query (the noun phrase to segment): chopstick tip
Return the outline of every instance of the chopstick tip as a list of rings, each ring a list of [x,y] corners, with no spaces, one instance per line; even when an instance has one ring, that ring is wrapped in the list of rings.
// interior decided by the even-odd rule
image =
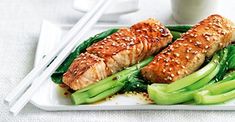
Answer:
[[[15,116],[20,112],[17,110],[15,110],[11,108],[10,109],[9,111],[11,115]]]

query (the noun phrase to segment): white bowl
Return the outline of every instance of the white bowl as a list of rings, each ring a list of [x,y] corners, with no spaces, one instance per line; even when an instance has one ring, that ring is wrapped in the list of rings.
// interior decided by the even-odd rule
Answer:
[[[173,16],[176,21],[177,22],[183,24],[194,24],[198,22],[208,16],[212,14],[216,13],[217,9],[218,0],[171,0],[171,4]]]

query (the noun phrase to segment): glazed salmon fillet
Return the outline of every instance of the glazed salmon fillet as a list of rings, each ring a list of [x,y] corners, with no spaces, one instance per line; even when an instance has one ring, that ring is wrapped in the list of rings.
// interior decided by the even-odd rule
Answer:
[[[205,59],[210,57],[217,51],[225,47],[233,41],[235,37],[235,31],[233,23],[227,19],[219,15],[212,15],[202,21],[187,32],[181,35],[181,37],[158,54],[151,63],[144,67],[141,71],[142,75],[148,80],[152,82],[161,83],[170,83],[182,78],[192,73],[198,69],[204,63]]]
[[[75,90],[76,86],[83,87],[87,86],[91,84],[98,79],[102,79],[106,77],[107,76],[106,71],[106,66],[103,59],[95,55],[87,53],[81,53],[80,56],[76,58],[70,66],[68,70],[63,76],[63,82]],[[80,82],[81,81],[83,82]]]
[[[94,44],[89,47],[86,52],[78,56],[73,62],[66,73],[64,73],[63,78],[63,82],[67,85],[74,90],[78,90],[83,88],[105,78],[125,68],[137,63],[142,60],[157,52],[168,45],[172,40],[172,36],[169,30],[163,26],[160,22],[154,19],[149,19],[138,23],[134,25],[129,28],[120,28],[117,32]]]

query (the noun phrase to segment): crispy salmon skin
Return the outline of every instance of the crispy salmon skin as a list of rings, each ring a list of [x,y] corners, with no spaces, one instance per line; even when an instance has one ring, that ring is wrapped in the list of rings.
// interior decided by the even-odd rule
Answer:
[[[135,24],[129,28],[120,28],[117,32],[94,44],[89,47],[86,52],[78,56],[73,62],[66,73],[64,73],[63,78],[63,82],[67,85],[74,90],[78,90],[83,88],[105,78],[106,77],[134,64],[135,64],[142,60],[159,51],[169,43],[172,41],[172,36],[169,30],[163,26],[160,22],[154,19],[149,19]]]
[[[219,15],[212,15],[202,21],[187,32],[183,34],[180,38],[166,48],[157,55],[155,57],[153,61],[141,70],[142,75],[148,80],[152,82],[163,83],[170,83],[182,78],[192,73],[198,69],[202,65],[206,58],[210,57],[217,51],[225,47],[229,44],[234,40],[234,24],[229,20]]]

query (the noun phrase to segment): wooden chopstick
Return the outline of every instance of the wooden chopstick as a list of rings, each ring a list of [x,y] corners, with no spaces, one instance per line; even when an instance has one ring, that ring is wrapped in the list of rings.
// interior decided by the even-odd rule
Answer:
[[[40,76],[35,79],[34,79],[32,84],[29,88],[15,103],[10,109],[10,112],[14,114],[15,115],[17,115],[19,112],[27,103],[31,98],[35,91],[41,86],[43,82],[45,82],[48,77],[55,71],[64,60],[76,46],[78,43],[77,41],[81,39],[84,34],[95,24],[100,17],[111,2],[111,0],[100,0],[99,4],[98,4],[87,14],[94,13],[95,13],[91,19],[89,20],[87,20],[87,22],[84,26],[79,32],[64,49],[61,51],[50,65],[50,66],[45,69]],[[81,43],[80,41],[79,43]]]
[[[5,99],[4,102],[10,105],[16,101],[16,100],[25,90],[32,82],[34,78],[38,76],[52,61],[64,48],[69,42],[71,40],[75,37],[76,34],[80,32],[82,27],[84,27],[84,26],[87,22],[96,12],[100,7],[101,6],[104,4],[105,0],[100,0],[97,4],[93,11],[88,12],[86,15],[79,20],[69,32],[67,32],[66,36],[62,39],[61,43],[62,43],[57,49],[50,54],[44,58],[44,59],[40,65],[35,67],[15,88],[11,91]]]

